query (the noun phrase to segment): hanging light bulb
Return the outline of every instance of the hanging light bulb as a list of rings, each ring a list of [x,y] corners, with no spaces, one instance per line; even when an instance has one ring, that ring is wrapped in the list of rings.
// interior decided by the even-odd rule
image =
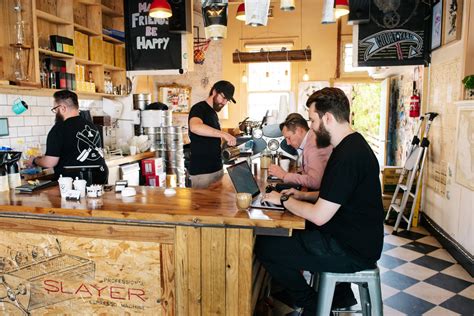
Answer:
[[[295,0],[281,0],[280,5],[280,9],[283,11],[291,11],[295,10]]]
[[[302,79],[304,80],[302,81],[309,81],[309,76],[307,68],[306,67],[305,72]]]
[[[285,70],[285,74],[284,72],[285,76],[288,76],[288,70]]]
[[[335,0],[335,5],[334,10],[335,18],[337,19],[345,15],[349,14],[349,7],[348,0]]]
[[[268,72],[267,70],[265,76],[266,74],[266,78],[269,78],[270,76],[269,70]]]
[[[248,81],[248,79],[246,75],[246,71],[244,70],[242,74],[242,75],[241,79],[242,83],[247,83]]]
[[[246,17],[245,16],[245,3],[241,3],[238,7],[236,15],[236,19],[240,21],[245,21]]]
[[[150,7],[149,15],[154,18],[168,18],[172,16],[172,13],[171,8],[167,0],[153,0],[153,1]]]

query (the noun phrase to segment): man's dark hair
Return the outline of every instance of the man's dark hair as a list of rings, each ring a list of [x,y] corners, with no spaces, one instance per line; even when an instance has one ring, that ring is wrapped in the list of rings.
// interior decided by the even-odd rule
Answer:
[[[307,131],[309,130],[309,127],[307,122],[300,114],[296,113],[291,113],[286,117],[285,121],[280,124],[280,130],[283,130],[284,127],[293,132],[295,132],[296,127],[298,126],[302,128]]]
[[[56,92],[55,92],[53,96],[56,103],[60,103],[66,105],[66,106],[78,109],[79,107],[77,94],[69,90],[61,90]]]
[[[350,107],[348,98],[342,90],[338,88],[333,88],[327,87],[313,93],[308,99],[306,103],[306,107],[309,108],[315,102],[315,109],[318,114],[320,118],[326,113],[328,112],[334,115],[335,119],[340,123],[345,122],[350,122]]]

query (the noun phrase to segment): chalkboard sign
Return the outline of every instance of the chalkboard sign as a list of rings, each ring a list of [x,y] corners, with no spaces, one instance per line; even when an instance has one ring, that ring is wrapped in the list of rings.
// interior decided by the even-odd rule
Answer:
[[[180,34],[174,34],[169,32],[168,19],[156,19],[149,16],[149,10],[152,0],[124,0],[125,12],[125,19],[126,57],[128,71],[155,70],[170,70],[182,68],[182,43]]]
[[[431,28],[431,9],[429,4],[421,0],[405,0],[391,1],[371,0],[370,22],[366,24],[359,24],[357,30],[357,66],[383,66],[416,65],[427,64],[429,60]]]

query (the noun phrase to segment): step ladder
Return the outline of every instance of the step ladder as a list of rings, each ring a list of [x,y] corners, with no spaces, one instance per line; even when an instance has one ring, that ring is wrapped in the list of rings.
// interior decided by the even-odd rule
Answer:
[[[430,143],[428,139],[428,134],[432,123],[439,113],[429,112],[420,117],[417,125],[415,134],[408,150],[408,155],[402,170],[386,216],[385,221],[387,223],[392,210],[398,214],[396,220],[393,231],[394,236],[398,233],[399,226],[402,219],[407,223],[407,230],[410,230],[411,224],[416,207],[416,203],[419,190],[423,175],[423,171]],[[412,198],[412,205],[408,219],[404,214],[409,198]],[[420,134],[423,121],[425,121],[425,126],[424,133]],[[415,191],[413,193],[413,184],[417,175],[418,175],[415,187]],[[401,191],[403,193],[401,199],[397,199],[398,195]]]

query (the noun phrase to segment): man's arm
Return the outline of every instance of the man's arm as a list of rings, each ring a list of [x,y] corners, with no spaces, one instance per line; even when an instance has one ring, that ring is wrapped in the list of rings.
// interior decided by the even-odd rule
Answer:
[[[55,167],[58,163],[59,161],[59,157],[44,155],[46,156],[33,157],[30,161],[29,165],[33,166],[36,165],[45,168],[51,168]]]
[[[228,133],[219,130],[211,127],[203,123],[202,119],[198,117],[192,117],[189,121],[189,127],[191,131],[195,134],[202,136],[217,138],[223,138],[230,146],[234,146],[236,143],[236,138]]]
[[[319,198],[315,204],[302,201],[289,197],[291,198],[284,203],[285,208],[294,214],[310,221],[319,226],[321,226],[328,222],[335,214],[341,205]],[[272,192],[266,195],[264,201],[268,201],[276,204],[280,204],[280,198],[281,194],[276,192]]]

